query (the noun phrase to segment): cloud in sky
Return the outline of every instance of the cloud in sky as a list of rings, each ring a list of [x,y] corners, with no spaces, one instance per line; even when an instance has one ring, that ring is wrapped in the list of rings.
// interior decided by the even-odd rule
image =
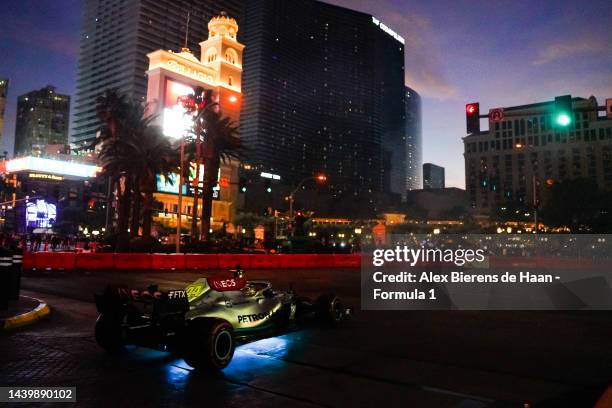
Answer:
[[[601,53],[602,52],[612,52],[612,47],[608,44],[602,41],[586,38],[570,41],[563,41],[552,43],[541,50],[536,58],[533,62],[534,65],[541,65],[570,57],[584,55]]]

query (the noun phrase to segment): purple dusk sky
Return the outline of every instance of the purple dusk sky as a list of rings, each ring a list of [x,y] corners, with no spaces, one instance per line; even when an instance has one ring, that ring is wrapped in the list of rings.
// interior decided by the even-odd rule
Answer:
[[[523,104],[552,99],[556,95],[569,94],[586,97],[594,94],[602,105],[605,97],[612,97],[612,7],[609,0],[512,0],[430,0],[328,0],[334,4],[373,14],[406,39],[406,83],[423,95],[424,161],[445,166],[447,185],[464,187],[463,145],[460,138],[465,135],[464,104],[479,100],[483,113],[494,107]],[[61,93],[74,95],[80,24],[81,0],[15,0],[5,2],[0,18],[0,76],[9,78],[10,84],[3,148],[12,152],[16,98],[24,93],[53,83]]]

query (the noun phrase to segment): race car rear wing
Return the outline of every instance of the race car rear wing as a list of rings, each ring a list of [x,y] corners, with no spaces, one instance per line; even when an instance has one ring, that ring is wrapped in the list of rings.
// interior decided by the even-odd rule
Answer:
[[[145,290],[132,289],[125,286],[112,286],[107,286],[103,294],[94,294],[97,309],[99,313],[122,313],[131,308],[140,305],[148,308],[152,306],[152,314],[157,316],[164,315],[185,313],[189,308],[186,292],[181,289],[164,292],[159,291],[154,284]]]

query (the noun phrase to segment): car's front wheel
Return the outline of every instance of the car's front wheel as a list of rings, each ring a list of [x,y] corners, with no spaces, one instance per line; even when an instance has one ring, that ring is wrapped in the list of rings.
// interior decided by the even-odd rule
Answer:
[[[316,315],[319,321],[324,325],[328,325],[333,326],[337,324],[342,320],[344,312],[344,308],[338,297],[334,295],[322,295],[317,300],[315,305],[316,307]]]
[[[187,364],[196,369],[207,369],[220,370],[226,367],[232,359],[235,348],[235,343],[233,333],[233,329],[230,323],[224,320],[215,318],[202,318],[193,320],[189,323],[184,337],[182,354],[184,359]]]

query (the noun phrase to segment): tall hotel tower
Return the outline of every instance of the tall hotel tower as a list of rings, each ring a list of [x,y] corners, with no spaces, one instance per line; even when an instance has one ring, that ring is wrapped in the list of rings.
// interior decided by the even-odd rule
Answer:
[[[187,33],[187,47],[194,51],[199,49],[199,43],[208,36],[208,22],[222,11],[240,20],[242,0],[85,0],[84,6],[83,30],[81,38],[76,96],[72,124],[72,149],[77,150],[86,149],[93,139],[99,126],[95,113],[96,97],[109,88],[117,88],[122,92],[144,101],[147,93],[147,81],[146,72],[149,65],[147,54],[159,49],[176,50],[185,46],[185,38]]]

